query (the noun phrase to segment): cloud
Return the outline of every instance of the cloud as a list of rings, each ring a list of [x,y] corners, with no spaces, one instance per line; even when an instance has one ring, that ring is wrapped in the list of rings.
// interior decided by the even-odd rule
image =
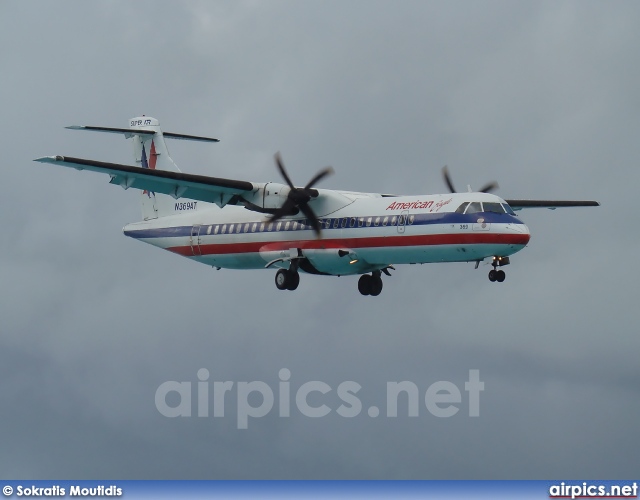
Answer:
[[[638,71],[635,61],[637,5],[628,2],[605,7],[597,3],[440,3],[152,2],[95,4],[70,0],[54,5],[26,2],[0,4],[0,47],[4,181],[0,209],[5,237],[0,241],[0,387],[3,449],[0,465],[6,477],[253,478],[463,478],[628,477],[635,473],[639,385],[635,258],[639,245],[631,216],[638,182]],[[137,196],[108,185],[106,178],[31,162],[34,157],[59,153],[130,164],[132,146],[122,139],[63,130],[73,124],[120,126],[141,113],[157,117],[167,130],[220,137],[219,145],[170,143],[172,156],[184,171],[254,181],[277,180],[272,154],[280,150],[293,179],[301,184],[328,163],[337,171],[322,187],[378,192],[419,193],[443,191],[440,168],[448,163],[457,185],[477,186],[497,178],[503,197],[599,199],[603,207],[522,213],[533,234],[529,247],[514,257],[503,285],[491,284],[471,263],[399,267],[376,300],[358,295],[355,277],[303,277],[296,293],[276,291],[272,272],[216,271],[121,236],[121,226],[140,217]],[[245,432],[236,429],[236,392],[231,393],[225,418],[165,418],[154,408],[155,389],[167,380],[196,382],[199,368],[208,368],[211,381],[263,381],[277,388],[279,369],[289,368],[292,388],[317,379],[335,388],[316,403],[340,404],[335,389],[344,380],[359,382],[364,410],[356,418],[290,416],[253,419]],[[458,414],[443,420],[429,414],[422,402],[420,417],[368,417],[368,406],[384,407],[386,382],[409,380],[423,393],[431,383],[447,379],[462,388],[470,369],[479,369],[485,384],[479,418],[469,418],[464,401]]]

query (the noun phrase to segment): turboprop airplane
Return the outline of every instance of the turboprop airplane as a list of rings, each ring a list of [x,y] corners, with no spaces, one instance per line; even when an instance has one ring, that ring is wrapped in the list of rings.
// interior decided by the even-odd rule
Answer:
[[[274,158],[285,183],[259,183],[182,173],[170,157],[165,139],[219,142],[214,138],[162,132],[157,119],[144,116],[131,119],[128,128],[73,126],[68,129],[120,134],[133,139],[135,166],[62,156],[42,157],[34,161],[109,174],[113,185],[141,190],[142,221],[126,225],[123,230],[125,235],[217,268],[242,269],[277,268],[275,283],[279,290],[296,290],[300,281],[299,273],[340,276],[361,274],[357,288],[362,295],[378,296],[383,289],[382,274],[389,276],[395,265],[449,262],[475,262],[476,270],[481,262],[488,261],[492,267],[488,278],[493,282],[504,282],[506,273],[500,268],[510,263],[510,256],[524,248],[530,240],[530,231],[514,211],[534,207],[556,208],[600,205],[595,201],[506,200],[490,193],[498,184],[489,183],[477,192],[456,192],[446,167],[442,170],[450,193],[413,196],[402,196],[314,188],[316,184],[334,171],[329,167],[321,170],[303,187],[297,187],[291,180],[278,153]]]

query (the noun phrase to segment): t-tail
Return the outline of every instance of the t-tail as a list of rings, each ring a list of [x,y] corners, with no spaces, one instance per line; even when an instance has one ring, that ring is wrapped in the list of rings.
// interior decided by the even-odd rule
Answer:
[[[142,116],[129,119],[129,128],[115,128],[91,126],[71,126],[66,128],[77,130],[82,130],[122,134],[128,139],[133,138],[134,159],[136,166],[149,169],[180,172],[180,170],[172,159],[165,142],[165,138],[209,142],[219,142],[218,139],[167,132],[162,133],[158,119]],[[176,200],[170,196],[150,191],[143,191],[141,195],[142,217],[146,220],[172,215],[176,213]]]

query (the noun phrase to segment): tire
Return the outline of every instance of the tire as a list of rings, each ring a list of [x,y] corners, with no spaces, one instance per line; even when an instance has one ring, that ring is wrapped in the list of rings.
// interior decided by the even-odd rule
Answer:
[[[497,279],[498,271],[497,271],[494,269],[489,272],[488,277],[491,282],[495,282]]]
[[[372,283],[370,295],[373,296],[378,296],[381,292],[383,287],[383,283],[381,278],[380,277],[374,278],[372,276]]]
[[[360,277],[358,283],[358,289],[361,294],[365,296],[371,294],[372,284],[372,280],[373,280],[372,276],[365,274]]]
[[[287,271],[288,276],[288,280],[287,289],[291,291],[295,290],[298,286],[300,281],[300,277],[298,272]]]
[[[280,290],[286,290],[290,281],[288,274],[289,274],[289,271],[284,269],[279,269],[275,276],[275,281],[276,287]]]
[[[505,280],[506,276],[505,272],[501,270],[500,270],[496,272],[498,273],[497,274],[496,278],[498,282],[502,282]]]

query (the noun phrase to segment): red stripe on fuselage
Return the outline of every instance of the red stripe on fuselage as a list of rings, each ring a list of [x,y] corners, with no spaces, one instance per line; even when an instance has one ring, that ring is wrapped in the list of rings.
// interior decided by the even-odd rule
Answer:
[[[526,245],[530,238],[530,234],[501,234],[479,233],[468,233],[464,234],[452,234],[430,235],[400,236],[306,240],[271,241],[257,242],[208,244],[199,244],[200,252],[198,256],[249,253],[287,250],[291,248],[310,249],[350,248],[348,249],[366,248],[418,246],[482,244],[501,244]],[[192,246],[184,246],[168,247],[167,250],[185,256],[193,256]]]

